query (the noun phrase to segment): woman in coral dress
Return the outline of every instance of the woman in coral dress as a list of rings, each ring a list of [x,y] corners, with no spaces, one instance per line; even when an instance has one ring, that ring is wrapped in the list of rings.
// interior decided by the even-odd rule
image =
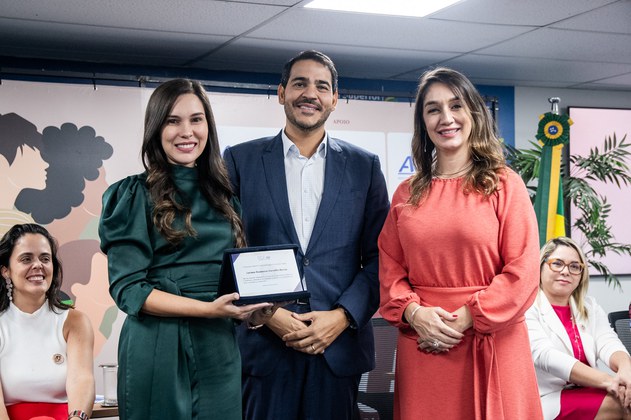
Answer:
[[[501,144],[495,134],[494,124],[481,96],[465,76],[451,69],[439,68],[425,73],[421,79],[416,101],[415,124],[412,151],[417,173],[399,186],[393,197],[391,210],[379,239],[381,296],[380,312],[384,318],[399,329],[395,378],[395,419],[538,419],[542,417],[524,314],[535,298],[538,284],[538,238],[535,214],[524,184],[518,175],[505,166]]]

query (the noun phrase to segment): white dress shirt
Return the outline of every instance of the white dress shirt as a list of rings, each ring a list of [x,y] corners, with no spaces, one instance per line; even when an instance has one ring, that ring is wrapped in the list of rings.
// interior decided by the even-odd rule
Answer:
[[[309,158],[301,155],[298,148],[287,136],[283,129],[282,136],[284,155],[284,162],[289,204],[294,225],[303,253],[306,253],[323,193],[325,168],[328,136],[325,134],[315,153]]]

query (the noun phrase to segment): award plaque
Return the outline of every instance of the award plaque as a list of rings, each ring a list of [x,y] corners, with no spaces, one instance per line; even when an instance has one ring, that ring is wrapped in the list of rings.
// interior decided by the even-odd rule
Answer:
[[[228,249],[224,251],[220,277],[219,294],[222,295],[235,292],[239,293],[240,298],[235,303],[240,305],[264,302],[276,302],[289,301],[308,298],[310,294],[304,289],[296,261],[297,245],[280,245]]]

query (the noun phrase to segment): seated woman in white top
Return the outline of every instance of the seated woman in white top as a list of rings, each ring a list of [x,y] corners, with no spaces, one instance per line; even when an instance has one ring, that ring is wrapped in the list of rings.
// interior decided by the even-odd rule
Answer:
[[[62,269],[57,256],[57,245],[46,229],[36,224],[14,225],[0,240],[0,327],[0,420],[21,420],[35,417],[59,420],[87,420],[91,414],[95,395],[93,369],[93,333],[88,317],[84,314],[61,302],[57,294],[61,287]]]
[[[624,346],[610,326],[606,314],[593,298],[586,296],[589,278],[585,255],[577,244],[569,238],[561,237],[549,241],[542,247],[540,261],[540,288],[536,301],[526,314],[533,359],[535,364],[541,400],[545,419],[631,419],[631,359]],[[596,364],[599,359],[613,371],[613,375],[597,369]]]

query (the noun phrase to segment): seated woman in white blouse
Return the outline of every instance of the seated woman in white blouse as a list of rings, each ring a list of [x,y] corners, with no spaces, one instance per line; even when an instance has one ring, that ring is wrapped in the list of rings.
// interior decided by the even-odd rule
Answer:
[[[585,255],[577,244],[569,238],[561,237],[549,241],[542,247],[540,262],[540,288],[536,301],[526,314],[533,359],[535,364],[542,405],[545,419],[631,419],[631,358],[616,334],[610,327],[606,314],[593,298],[587,296],[589,277]],[[613,375],[596,369],[597,359],[601,361],[613,371]]]
[[[61,286],[62,272],[61,265],[57,257],[57,245],[46,229],[36,224],[14,225],[0,241],[0,363],[0,420],[26,420],[32,418],[62,420],[87,420],[92,410],[95,395],[93,371],[93,331],[86,315],[61,302],[58,295]]]

